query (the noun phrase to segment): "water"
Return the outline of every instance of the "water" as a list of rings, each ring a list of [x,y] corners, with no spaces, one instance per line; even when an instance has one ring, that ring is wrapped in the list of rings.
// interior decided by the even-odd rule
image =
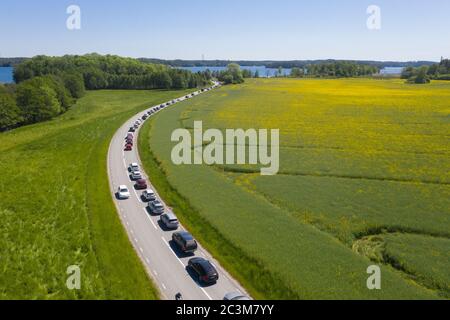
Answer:
[[[241,66],[241,69],[246,70],[250,70],[254,75],[257,70],[258,72],[260,77],[273,77],[277,75],[278,75],[278,69],[274,68],[267,68],[264,66]],[[181,69],[189,70],[190,71],[195,73],[200,72],[206,71],[208,69],[211,71],[223,71],[227,69],[226,67],[182,67]],[[285,76],[289,76],[291,73],[291,69],[282,69],[282,75]]]
[[[0,67],[0,83],[12,83],[14,82],[13,77],[13,68],[11,67]]]
[[[404,68],[402,67],[386,67],[380,70],[380,74],[385,75],[400,75],[402,72]]]

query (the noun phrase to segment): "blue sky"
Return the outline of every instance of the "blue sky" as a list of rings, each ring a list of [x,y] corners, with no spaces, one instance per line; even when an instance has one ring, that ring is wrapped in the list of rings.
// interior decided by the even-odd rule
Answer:
[[[201,59],[204,54],[205,59],[256,60],[271,59],[276,60],[333,58],[338,59],[406,60],[439,60],[441,56],[450,57],[450,1],[444,0],[279,0],[165,0],[158,1],[144,0],[2,0],[0,6],[0,57],[18,56],[80,54],[92,52],[116,54],[133,57],[149,57],[169,59]],[[81,9],[81,30],[69,31],[66,27],[66,7],[76,3]],[[367,28],[367,7],[373,4],[381,7],[381,30],[374,31]]]

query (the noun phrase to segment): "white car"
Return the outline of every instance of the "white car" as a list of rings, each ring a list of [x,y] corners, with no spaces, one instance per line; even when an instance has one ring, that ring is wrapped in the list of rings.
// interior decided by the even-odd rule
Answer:
[[[131,163],[129,166],[129,171],[131,172],[135,171],[139,171],[140,169],[139,170],[139,165],[136,163]]]
[[[131,179],[134,180],[138,180],[143,178],[141,172],[139,171],[132,171],[131,174]]]
[[[142,197],[144,201],[148,202],[156,200],[156,195],[154,191],[150,189],[146,189],[142,194]]]
[[[120,185],[118,189],[118,198],[121,199],[129,199],[131,195],[130,194],[128,187],[124,185]]]

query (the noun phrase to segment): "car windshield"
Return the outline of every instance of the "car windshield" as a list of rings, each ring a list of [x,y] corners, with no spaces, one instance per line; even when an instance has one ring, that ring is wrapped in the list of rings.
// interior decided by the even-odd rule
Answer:
[[[122,188],[121,187],[120,192],[128,192],[128,189],[126,188]]]

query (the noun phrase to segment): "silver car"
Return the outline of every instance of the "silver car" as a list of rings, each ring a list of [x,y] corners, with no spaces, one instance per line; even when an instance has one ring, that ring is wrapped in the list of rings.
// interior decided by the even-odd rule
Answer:
[[[159,215],[164,213],[164,207],[162,203],[158,200],[153,200],[155,201],[150,201],[148,204],[148,209],[152,214]]]
[[[236,292],[231,292],[226,294],[223,300],[233,301],[236,300],[251,300],[250,298],[240,293]]]
[[[177,218],[174,213],[170,212],[167,213],[162,215],[160,219],[163,225],[169,229],[178,229],[179,223],[179,222]]]
[[[143,178],[141,172],[139,171],[133,171],[131,174],[131,179],[134,180],[138,180]]]
[[[143,200],[147,202],[156,200],[156,196],[154,191],[150,189],[146,189],[142,194],[142,196]]]

